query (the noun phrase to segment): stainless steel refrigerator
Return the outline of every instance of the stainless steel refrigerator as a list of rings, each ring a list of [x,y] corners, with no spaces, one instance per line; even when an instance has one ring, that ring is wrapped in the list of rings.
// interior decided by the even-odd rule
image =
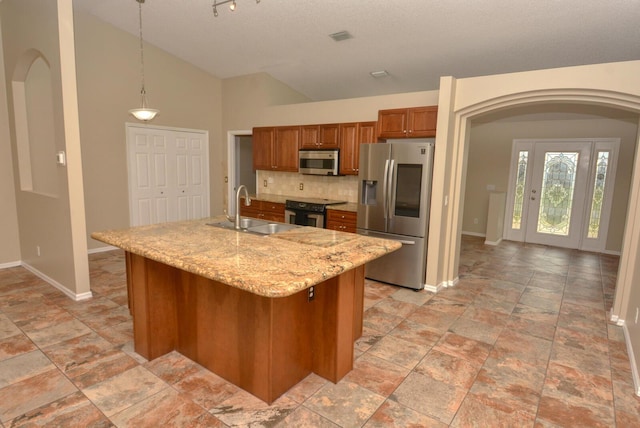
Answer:
[[[425,282],[428,228],[430,207],[434,144],[434,139],[408,139],[406,140],[389,140],[385,143],[365,144],[360,145],[360,154],[357,229],[359,234],[396,240],[402,243],[401,249],[368,263],[365,267],[365,276],[371,279],[409,288],[420,289],[424,288]]]

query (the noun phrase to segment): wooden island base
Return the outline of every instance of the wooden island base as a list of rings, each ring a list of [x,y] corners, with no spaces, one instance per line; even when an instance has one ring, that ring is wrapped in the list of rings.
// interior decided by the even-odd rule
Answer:
[[[304,290],[288,297],[269,298],[258,295],[127,252],[126,256],[129,303],[133,318],[135,351],[147,359],[152,360],[174,350],[195,361],[225,379],[270,404],[311,372],[336,383],[353,368],[354,341],[362,335],[364,292],[364,266],[360,266],[314,286],[313,298]]]

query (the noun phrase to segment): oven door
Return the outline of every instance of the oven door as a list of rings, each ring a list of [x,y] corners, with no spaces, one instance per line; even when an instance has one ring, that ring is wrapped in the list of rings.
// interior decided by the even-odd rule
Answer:
[[[286,209],[285,212],[285,223],[306,226],[325,228],[324,219],[324,215],[320,213],[306,211],[302,210]]]

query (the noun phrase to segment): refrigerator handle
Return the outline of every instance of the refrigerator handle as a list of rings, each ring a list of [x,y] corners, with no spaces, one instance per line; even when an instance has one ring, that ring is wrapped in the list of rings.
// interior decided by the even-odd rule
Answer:
[[[394,215],[394,209],[393,209],[395,202],[395,190],[393,181],[394,175],[395,160],[393,158],[390,162],[390,166],[388,172],[387,178],[388,186],[388,199],[386,199],[387,206],[387,210],[389,221],[390,223]],[[389,228],[391,225],[386,226]]]
[[[383,202],[383,210],[385,226],[385,232],[387,228],[388,208],[388,199],[387,201],[388,185],[389,159],[385,160],[385,164],[383,184],[383,196],[382,194]]]

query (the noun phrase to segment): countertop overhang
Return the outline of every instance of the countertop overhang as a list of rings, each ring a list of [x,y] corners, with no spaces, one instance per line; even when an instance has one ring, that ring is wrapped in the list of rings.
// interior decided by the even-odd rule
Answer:
[[[92,233],[91,237],[129,252],[265,297],[282,297],[289,296],[400,248],[401,244],[395,241],[369,237],[356,234],[309,227],[302,227],[270,235],[258,235],[210,226],[206,224],[225,220],[224,216],[203,219],[165,223]]]

